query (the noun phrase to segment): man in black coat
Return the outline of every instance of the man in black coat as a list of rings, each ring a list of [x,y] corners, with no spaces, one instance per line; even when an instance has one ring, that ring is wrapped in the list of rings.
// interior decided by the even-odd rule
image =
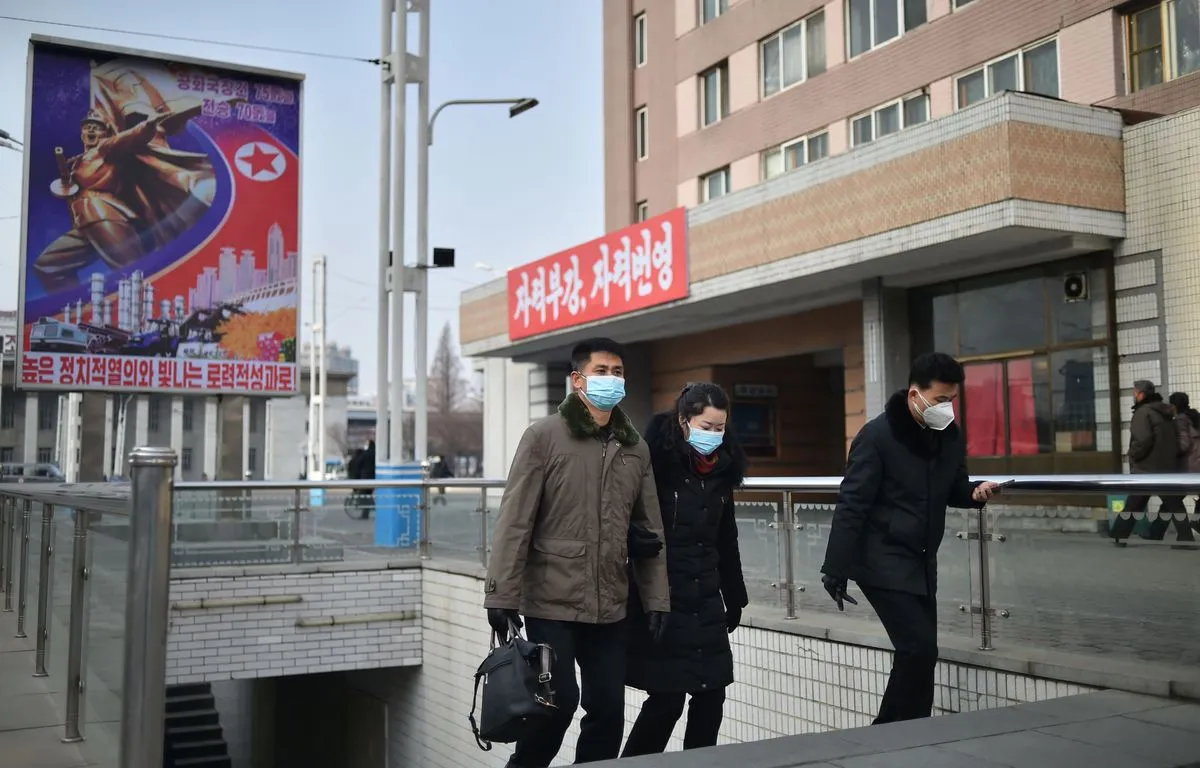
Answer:
[[[954,422],[954,403],[965,377],[962,366],[949,355],[934,353],[919,357],[911,367],[909,387],[891,396],[883,414],[869,421],[853,440],[834,515],[824,566],[823,585],[842,611],[844,602],[857,603],[846,594],[848,580],[855,581],[876,611],[895,649],[893,667],[875,724],[926,717],[932,714],[935,669],[938,656],[936,633],[937,552],[945,532],[946,507],[982,507],[998,489],[995,483],[973,483],[968,478],[964,437]]]

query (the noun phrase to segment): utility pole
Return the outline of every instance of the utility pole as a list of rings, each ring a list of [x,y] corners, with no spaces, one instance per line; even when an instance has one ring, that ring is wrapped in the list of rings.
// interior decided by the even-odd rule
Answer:
[[[391,93],[392,85],[396,80],[395,72],[398,67],[393,52],[392,18],[396,0],[381,0],[381,47],[380,116],[379,205],[379,243],[377,285],[377,355],[376,410],[376,455],[378,464],[387,463],[390,457],[389,358],[389,280],[392,257],[391,253],[390,186],[392,102]]]
[[[391,280],[391,378],[389,390],[390,414],[389,444],[386,475],[391,475],[390,469],[397,468],[404,462],[403,417],[404,393],[404,311],[405,277],[404,260],[405,238],[406,142],[406,107],[407,87],[411,70],[407,48],[408,30],[408,11],[405,0],[395,0],[394,19],[394,47],[390,62],[394,76],[392,113],[393,127],[391,214],[392,239]]]
[[[417,234],[417,268],[422,278],[420,289],[416,294],[414,363],[415,373],[414,459],[417,463],[427,460],[428,444],[428,272],[430,253],[428,238],[429,158],[430,129],[429,93],[430,57],[430,27],[429,0],[421,0],[419,40],[419,54],[422,70],[418,90]]]
[[[326,455],[325,451],[326,419],[325,415],[327,376],[326,366],[327,360],[326,335],[326,261],[324,256],[316,256],[313,265],[313,318],[310,348],[308,456],[308,479],[319,481],[324,479]]]

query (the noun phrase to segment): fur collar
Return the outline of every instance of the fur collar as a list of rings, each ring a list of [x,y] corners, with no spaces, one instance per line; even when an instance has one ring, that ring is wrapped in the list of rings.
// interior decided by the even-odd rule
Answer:
[[[558,407],[558,411],[572,436],[578,440],[597,436],[599,428],[586,405],[576,393],[571,392]],[[609,424],[613,436],[624,446],[632,447],[642,440],[637,430],[623,411],[617,406],[612,412]]]
[[[908,403],[908,390],[904,389],[892,394],[885,407],[886,418],[892,435],[915,454],[930,459],[938,453],[938,447],[943,437],[950,438],[957,436],[960,426],[955,422],[940,432],[929,430],[916,421]]]
[[[645,439],[650,452],[656,478],[676,483],[685,473],[696,473],[691,464],[693,455],[692,449],[684,442],[677,440],[674,425],[675,413],[665,412],[656,414],[651,420],[645,431]],[[734,458],[726,443],[716,451],[717,463],[710,475],[728,479],[733,487],[740,486],[745,476],[745,462]]]

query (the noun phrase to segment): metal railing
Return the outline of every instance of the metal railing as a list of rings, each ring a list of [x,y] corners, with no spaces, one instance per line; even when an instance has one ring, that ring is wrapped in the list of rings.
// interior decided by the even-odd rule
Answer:
[[[17,637],[27,633],[27,596],[36,595],[34,676],[66,673],[66,741],[80,741],[86,734],[88,696],[98,685],[119,697],[119,711],[97,718],[98,723],[120,722],[121,766],[157,766],[161,757],[169,569],[231,564],[291,563],[399,557],[458,560],[483,568],[488,565],[491,530],[505,481],[496,479],[171,483],[175,455],[164,449],[137,449],[131,457],[132,484],[0,484],[0,579],[4,611],[16,611]],[[1009,483],[990,507],[947,515],[947,540],[963,542],[959,549],[944,544],[940,554],[942,604],[958,617],[942,630],[967,634],[989,651],[1011,626],[1031,617],[1048,625],[1010,635],[1015,645],[1084,634],[1080,646],[1094,649],[1096,627],[1111,625],[1125,652],[1184,665],[1200,663],[1193,637],[1200,633],[1200,566],[1187,545],[1153,545],[1117,551],[1099,535],[1105,525],[1092,510],[1074,517],[1055,507],[1041,517],[1094,525],[1090,536],[1025,527],[1020,505],[1000,510],[1000,502],[1023,497],[1103,497],[1132,494],[1182,496],[1200,490],[1200,475],[976,477]],[[830,600],[804,582],[817,579],[833,505],[800,501],[837,493],[840,477],[748,478],[737,506],[743,563],[754,603],[774,605],[787,620],[833,614]],[[64,623],[55,612],[54,575],[68,557],[69,611]],[[371,504],[352,503],[354,488],[375,491]],[[875,620],[867,605],[837,620]],[[1024,579],[1048,578],[1046,593],[1033,594]],[[65,630],[65,659],[51,654]],[[407,529],[392,524],[403,516]]]

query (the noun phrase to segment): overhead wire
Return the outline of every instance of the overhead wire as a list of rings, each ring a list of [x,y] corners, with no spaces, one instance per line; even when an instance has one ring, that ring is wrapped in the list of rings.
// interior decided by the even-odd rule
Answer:
[[[0,14],[0,20],[4,20],[85,30],[161,39],[179,42],[186,42],[292,55],[313,57],[334,60],[350,61],[378,65],[382,64],[381,59],[353,56],[324,52],[312,51],[208,39],[187,36],[113,28],[96,25],[38,19]]]

